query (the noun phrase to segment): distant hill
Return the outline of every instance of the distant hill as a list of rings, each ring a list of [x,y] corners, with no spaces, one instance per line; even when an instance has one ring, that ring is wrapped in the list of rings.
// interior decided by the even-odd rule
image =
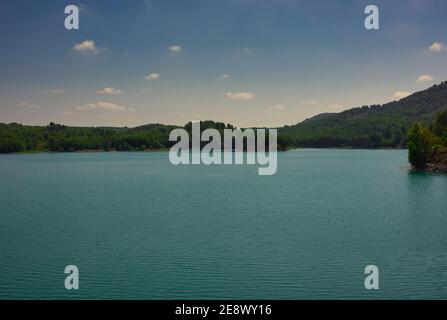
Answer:
[[[400,100],[381,105],[366,106],[355,108],[339,113],[320,114],[295,125],[279,128],[279,144],[284,146],[303,147],[348,147],[371,148],[390,148],[405,147],[407,132],[413,123],[418,122],[429,124],[435,119],[436,114],[447,109],[447,81]]]
[[[439,112],[447,110],[447,81],[426,90],[418,92],[404,99],[381,105],[366,106],[355,108],[339,113],[326,113],[320,114],[295,125],[278,128],[278,149],[283,150],[296,147],[313,147],[318,148],[333,147],[378,148],[397,148],[406,146],[407,134],[409,127],[416,122],[426,125],[431,124]],[[150,124],[133,128],[94,127],[71,127],[52,123],[47,126],[27,126],[16,123],[6,124],[0,124],[0,153],[41,151],[115,150],[119,151],[167,149],[174,144],[169,141],[169,134],[172,129],[181,127],[177,126],[158,124]],[[202,130],[209,128],[215,128],[221,131],[226,128],[234,128],[231,125],[212,121],[202,121],[201,126]],[[188,123],[183,127],[190,132],[192,123]]]

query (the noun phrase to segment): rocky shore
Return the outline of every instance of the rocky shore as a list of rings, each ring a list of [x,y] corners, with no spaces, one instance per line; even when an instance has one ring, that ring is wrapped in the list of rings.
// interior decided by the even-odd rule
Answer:
[[[436,153],[428,164],[427,167],[427,171],[430,172],[438,172],[447,173],[447,149],[446,151],[445,149],[441,151]]]

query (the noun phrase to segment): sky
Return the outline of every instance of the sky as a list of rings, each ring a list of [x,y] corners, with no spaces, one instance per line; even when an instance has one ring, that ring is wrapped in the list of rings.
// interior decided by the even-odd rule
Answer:
[[[334,0],[109,0],[58,1],[0,0],[0,123],[16,122],[35,125],[46,125],[51,122],[79,126],[136,126],[151,123],[158,123],[182,125],[193,120],[215,120],[241,127],[275,127],[294,124],[322,112],[338,112],[354,107],[393,101],[447,79],[447,2],[443,0],[396,0],[392,1]],[[71,4],[80,7],[80,30],[66,30],[64,8]],[[379,8],[380,30],[365,30],[365,6],[373,4]]]

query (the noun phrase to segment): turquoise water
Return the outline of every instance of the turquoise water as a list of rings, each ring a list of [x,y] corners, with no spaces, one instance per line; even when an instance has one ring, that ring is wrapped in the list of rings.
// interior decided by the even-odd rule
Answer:
[[[299,150],[279,154],[277,175],[257,176],[257,166],[171,166],[167,153],[97,153],[0,155],[0,298],[147,299],[242,299],[391,298],[395,299],[432,298],[447,298],[447,175],[409,173],[405,151],[331,150]],[[370,264],[378,265],[380,273],[380,289],[375,291],[364,290],[364,267]],[[64,288],[64,267],[71,264],[78,266],[80,273],[80,290],[70,292]]]

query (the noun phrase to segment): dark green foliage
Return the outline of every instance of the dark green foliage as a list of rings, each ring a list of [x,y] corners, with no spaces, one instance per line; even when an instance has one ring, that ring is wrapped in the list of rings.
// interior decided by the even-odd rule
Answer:
[[[169,132],[176,127],[156,124],[133,128],[113,128],[101,127],[95,128],[71,127],[50,123],[47,127],[31,126],[24,126],[17,124],[0,124],[0,153],[5,153],[27,151],[56,151],[65,152],[87,150],[103,150],[107,151],[116,150],[120,151],[151,150],[161,149],[170,147],[169,136]]]
[[[10,124],[0,124],[0,153],[7,153],[27,151],[48,151],[65,152],[95,150],[112,151],[112,150],[123,151],[132,151],[155,150],[165,149],[171,147],[175,142],[169,142],[169,135],[172,130],[181,127],[167,125],[155,124],[151,124],[133,128],[118,128],[98,127],[94,128],[80,127],[72,127],[51,123],[47,127],[33,126],[23,126],[19,124],[14,123]],[[233,126],[211,121],[205,121],[201,123],[201,129],[214,128],[223,133],[223,129],[233,129]],[[185,126],[185,130],[191,130],[191,122]]]
[[[417,123],[410,128],[408,135],[408,142],[409,160],[412,165],[416,168],[425,168],[427,164],[433,153],[433,147],[437,141],[437,137],[428,129]]]
[[[441,112],[436,117],[436,121],[432,124],[433,132],[429,129],[417,123],[411,127],[408,133],[408,140],[409,160],[413,167],[420,169],[424,169],[430,164],[444,169],[447,164],[447,141],[444,136],[447,129],[447,112]]]
[[[445,112],[440,112],[437,116],[434,125],[434,133],[440,137],[447,137],[447,111],[443,111]]]

